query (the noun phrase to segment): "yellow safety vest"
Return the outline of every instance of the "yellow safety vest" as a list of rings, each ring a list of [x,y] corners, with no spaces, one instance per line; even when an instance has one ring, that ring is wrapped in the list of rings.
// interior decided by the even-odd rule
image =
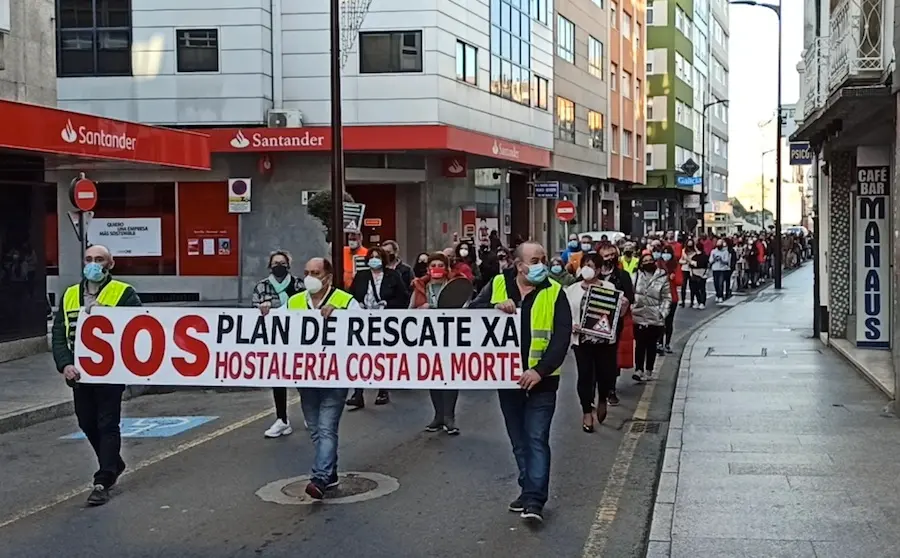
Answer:
[[[630,261],[626,260],[625,255],[620,258],[621,265],[622,263],[623,270],[630,274],[634,274],[639,264],[640,258],[636,257],[632,257]]]
[[[64,320],[66,331],[67,340],[70,348],[74,347],[76,325],[81,306],[81,283],[68,287],[64,293],[62,310],[64,314]],[[97,303],[102,306],[113,307],[117,306],[130,286],[129,284],[116,280],[110,280],[101,290],[97,297]]]
[[[528,368],[530,369],[537,365],[543,356],[549,344],[553,328],[556,301],[562,288],[560,284],[550,278],[550,287],[538,291],[530,313],[530,345],[528,355]],[[505,277],[503,274],[499,274],[492,280],[492,289],[491,304],[499,304],[509,299]],[[551,376],[560,376],[562,367],[552,371]]]
[[[323,306],[330,305],[338,309],[347,309],[353,300],[353,296],[349,293],[340,289],[335,289]],[[290,297],[287,303],[287,309],[292,310],[307,310],[312,308],[309,302],[309,295],[307,291],[303,291]]]

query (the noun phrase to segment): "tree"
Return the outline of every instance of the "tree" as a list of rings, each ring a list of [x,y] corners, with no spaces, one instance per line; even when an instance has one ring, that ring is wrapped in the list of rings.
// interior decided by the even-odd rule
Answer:
[[[310,215],[317,219],[324,225],[326,234],[326,241],[331,243],[333,229],[332,218],[333,209],[332,194],[330,190],[322,190],[309,198],[307,208]],[[343,193],[343,202],[353,202],[354,200],[352,196],[346,192]]]
[[[731,202],[734,216],[739,219],[743,219],[761,226],[763,221],[759,210],[753,211],[748,211],[740,201],[736,198],[731,198],[730,201]],[[768,210],[764,210],[765,222],[774,221],[774,214]]]

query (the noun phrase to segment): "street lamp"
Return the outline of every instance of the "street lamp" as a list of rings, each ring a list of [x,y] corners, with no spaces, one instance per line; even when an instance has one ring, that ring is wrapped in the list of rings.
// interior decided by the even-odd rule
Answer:
[[[331,0],[330,5],[330,43],[331,89],[330,93],[331,101],[331,132],[332,138],[331,163],[332,225],[331,236],[332,248],[333,280],[336,285],[341,283],[343,275],[343,215],[344,181],[342,127],[341,54],[341,23],[340,0]]]
[[[781,147],[782,139],[781,125],[782,109],[782,14],[780,5],[765,3],[754,0],[730,0],[729,4],[736,5],[745,5],[766,8],[771,10],[776,14],[778,22],[777,63],[777,96],[776,155],[776,191],[775,228],[775,250],[774,259],[775,289],[782,289],[782,261],[781,208],[782,169],[782,151]]]
[[[705,205],[707,198],[708,189],[706,176],[707,162],[707,110],[711,107],[720,104],[728,104],[728,99],[722,99],[704,104],[702,110],[702,149],[701,157],[702,161],[701,178],[701,233],[705,233]]]

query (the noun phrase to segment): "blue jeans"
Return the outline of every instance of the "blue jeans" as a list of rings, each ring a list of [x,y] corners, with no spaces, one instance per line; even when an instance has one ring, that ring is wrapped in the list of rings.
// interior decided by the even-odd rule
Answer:
[[[315,449],[315,456],[312,472],[313,479],[326,483],[337,470],[338,446],[338,432],[340,419],[344,408],[348,392],[347,388],[300,388],[301,406]]]
[[[543,507],[548,500],[550,473],[551,452],[549,443],[551,422],[556,408],[556,392],[543,392],[530,394],[523,390],[498,390],[501,409],[519,472],[518,483],[521,489],[520,498],[525,505],[537,505]]]

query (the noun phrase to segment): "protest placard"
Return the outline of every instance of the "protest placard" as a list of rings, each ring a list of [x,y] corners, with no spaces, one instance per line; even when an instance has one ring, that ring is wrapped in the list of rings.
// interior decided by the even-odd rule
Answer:
[[[116,308],[97,307],[79,317],[75,348],[76,367],[81,373],[81,382],[124,384],[237,387],[328,387],[404,389],[515,389],[523,371],[520,346],[519,315],[507,315],[495,310],[433,310],[335,311],[327,320],[317,311],[273,312],[264,317],[257,310],[178,308]]]

